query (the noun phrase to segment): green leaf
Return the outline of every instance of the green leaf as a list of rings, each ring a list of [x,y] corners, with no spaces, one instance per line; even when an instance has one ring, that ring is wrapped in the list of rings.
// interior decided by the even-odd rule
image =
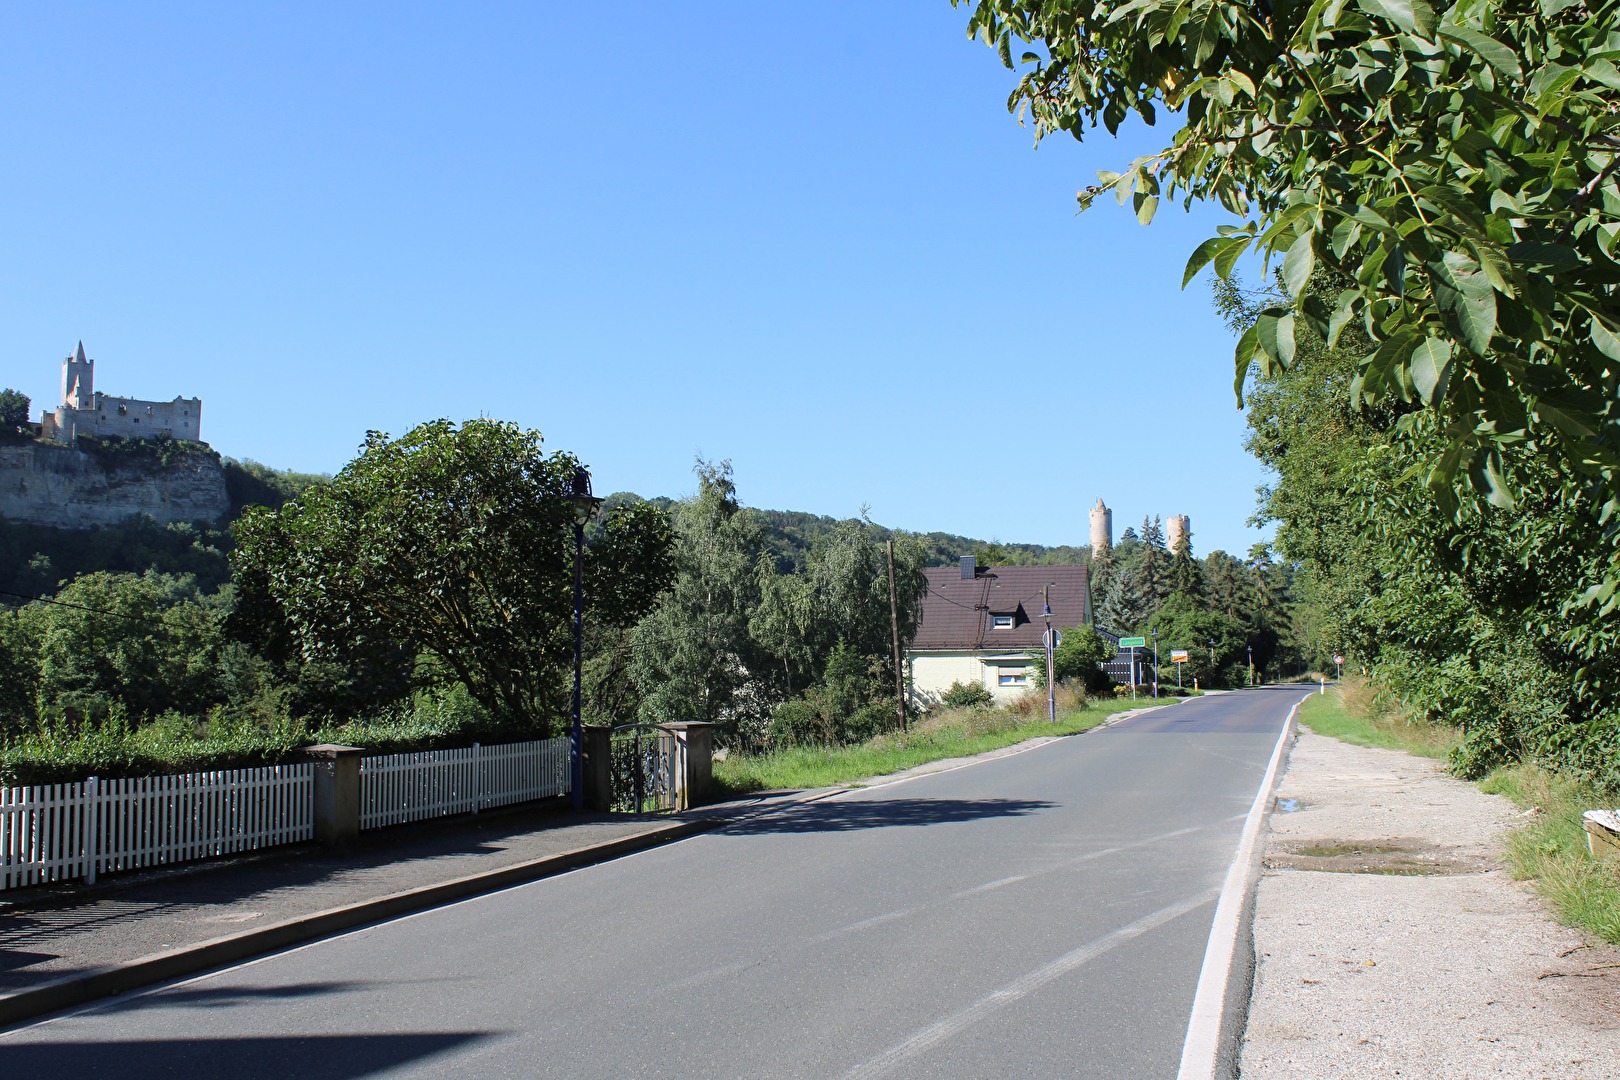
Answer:
[[[1364,11],[1392,22],[1409,33],[1414,33],[1426,40],[1434,40],[1436,19],[1433,10],[1425,0],[1357,0],[1358,6]]]
[[[1582,0],[1541,0],[1541,12],[1543,17],[1550,18],[1567,9],[1577,5]]]
[[[1206,239],[1191,255],[1186,265],[1182,285],[1183,290],[1204,266],[1208,264],[1227,243],[1228,239],[1222,235]]]
[[[1298,298],[1307,285],[1315,266],[1315,257],[1312,232],[1305,232],[1299,236],[1289,248],[1283,261],[1282,272],[1285,287],[1291,296]]]
[[[1151,195],[1145,195],[1139,192],[1135,198],[1135,209],[1140,224],[1145,225],[1150,223],[1158,206],[1159,200],[1157,196]]]
[[[1291,365],[1295,355],[1295,317],[1280,308],[1271,308],[1258,317],[1253,327],[1260,350],[1265,358],[1262,362],[1263,368],[1269,369],[1272,363],[1284,369]]]
[[[1414,351],[1410,361],[1412,381],[1424,403],[1433,406],[1444,400],[1451,375],[1453,352],[1451,344],[1443,339],[1430,337],[1425,339]]]
[[[1251,325],[1240,338],[1235,350],[1235,375],[1234,390],[1239,408],[1244,405],[1244,388],[1253,356],[1258,344],[1258,336],[1256,327]]]
[[[1448,317],[1447,321],[1470,351],[1482,356],[1488,353],[1497,322],[1496,293],[1489,280],[1474,260],[1460,253],[1447,251],[1440,262],[1428,262],[1437,304]]]
[[[1448,25],[1440,27],[1439,36],[1467,48],[1500,72],[1515,79],[1522,78],[1523,71],[1515,54],[1506,46],[1483,32],[1467,26]]]
[[[1360,294],[1356,290],[1346,289],[1341,292],[1334,310],[1329,320],[1326,342],[1330,349],[1335,347],[1344,328],[1355,316],[1355,303]]]
[[[1595,316],[1591,320],[1591,335],[1593,343],[1598,349],[1611,359],[1620,360],[1620,339],[1604,325],[1600,319]]]
[[[1370,402],[1376,401],[1391,387],[1399,392],[1402,382],[1399,373],[1404,367],[1415,346],[1417,337],[1416,331],[1406,330],[1384,341],[1375,352],[1361,374],[1362,382],[1362,392]]]
[[[1214,258],[1214,264],[1217,275],[1224,280],[1229,276],[1237,260],[1248,248],[1253,241],[1253,237],[1244,235],[1232,237]]]

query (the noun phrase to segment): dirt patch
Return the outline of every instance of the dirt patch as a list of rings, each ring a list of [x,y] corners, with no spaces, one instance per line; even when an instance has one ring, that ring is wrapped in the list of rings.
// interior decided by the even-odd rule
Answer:
[[[1476,855],[1439,849],[1415,839],[1399,838],[1374,841],[1329,839],[1318,841],[1279,842],[1268,847],[1264,859],[1265,869],[1406,876],[1423,876],[1477,873],[1492,868],[1488,862]]]
[[[1270,816],[1254,924],[1257,967],[1241,1062],[1241,1076],[1311,1080],[1380,1076],[1581,1080],[1620,1080],[1620,950],[1557,924],[1525,886],[1512,880],[1500,863],[1504,837],[1524,821],[1513,804],[1446,775],[1434,762],[1394,751],[1353,746],[1305,732],[1295,744],[1277,795],[1300,809]]]

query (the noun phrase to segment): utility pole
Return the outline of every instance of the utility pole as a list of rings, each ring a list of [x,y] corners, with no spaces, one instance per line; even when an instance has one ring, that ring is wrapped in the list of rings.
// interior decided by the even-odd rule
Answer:
[[[1254,675],[1254,668],[1252,654],[1252,644],[1247,646],[1248,658],[1248,682],[1251,687],[1255,684]]]
[[[897,596],[896,592],[894,558],[894,543],[891,538],[886,544],[891,612],[891,625],[893,649],[893,661],[896,675],[897,697],[897,708],[900,730],[905,731],[907,727],[903,673],[898,631]]]
[[[1054,633],[1052,628],[1049,595],[1050,586],[1043,586],[1043,617],[1045,621],[1045,630],[1044,635],[1046,667],[1046,682],[1048,693],[1048,702],[1049,722],[1055,723],[1054,651],[1055,647]]]

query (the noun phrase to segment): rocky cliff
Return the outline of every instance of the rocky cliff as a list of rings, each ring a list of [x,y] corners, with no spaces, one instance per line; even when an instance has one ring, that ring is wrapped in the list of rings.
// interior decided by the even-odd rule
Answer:
[[[229,502],[221,463],[210,453],[198,451],[172,454],[166,465],[153,456],[92,454],[68,447],[35,442],[18,445],[0,445],[0,515],[12,522],[78,529],[115,524],[135,515],[146,515],[160,523],[217,521],[228,515]]]

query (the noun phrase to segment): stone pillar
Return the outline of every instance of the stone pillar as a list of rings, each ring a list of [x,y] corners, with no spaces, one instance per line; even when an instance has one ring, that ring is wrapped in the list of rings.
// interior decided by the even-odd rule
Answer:
[[[348,846],[359,841],[360,797],[359,767],[363,749],[332,744],[321,744],[305,748],[305,754],[314,760],[314,810],[316,841],[329,846]]]
[[[675,773],[674,809],[678,811],[688,809],[703,802],[708,796],[712,788],[713,724],[706,722],[683,722],[659,725],[660,731],[674,741]]]
[[[611,728],[607,726],[584,725],[582,750],[583,764],[583,805],[586,810],[599,813],[609,812],[612,804],[610,750]]]

